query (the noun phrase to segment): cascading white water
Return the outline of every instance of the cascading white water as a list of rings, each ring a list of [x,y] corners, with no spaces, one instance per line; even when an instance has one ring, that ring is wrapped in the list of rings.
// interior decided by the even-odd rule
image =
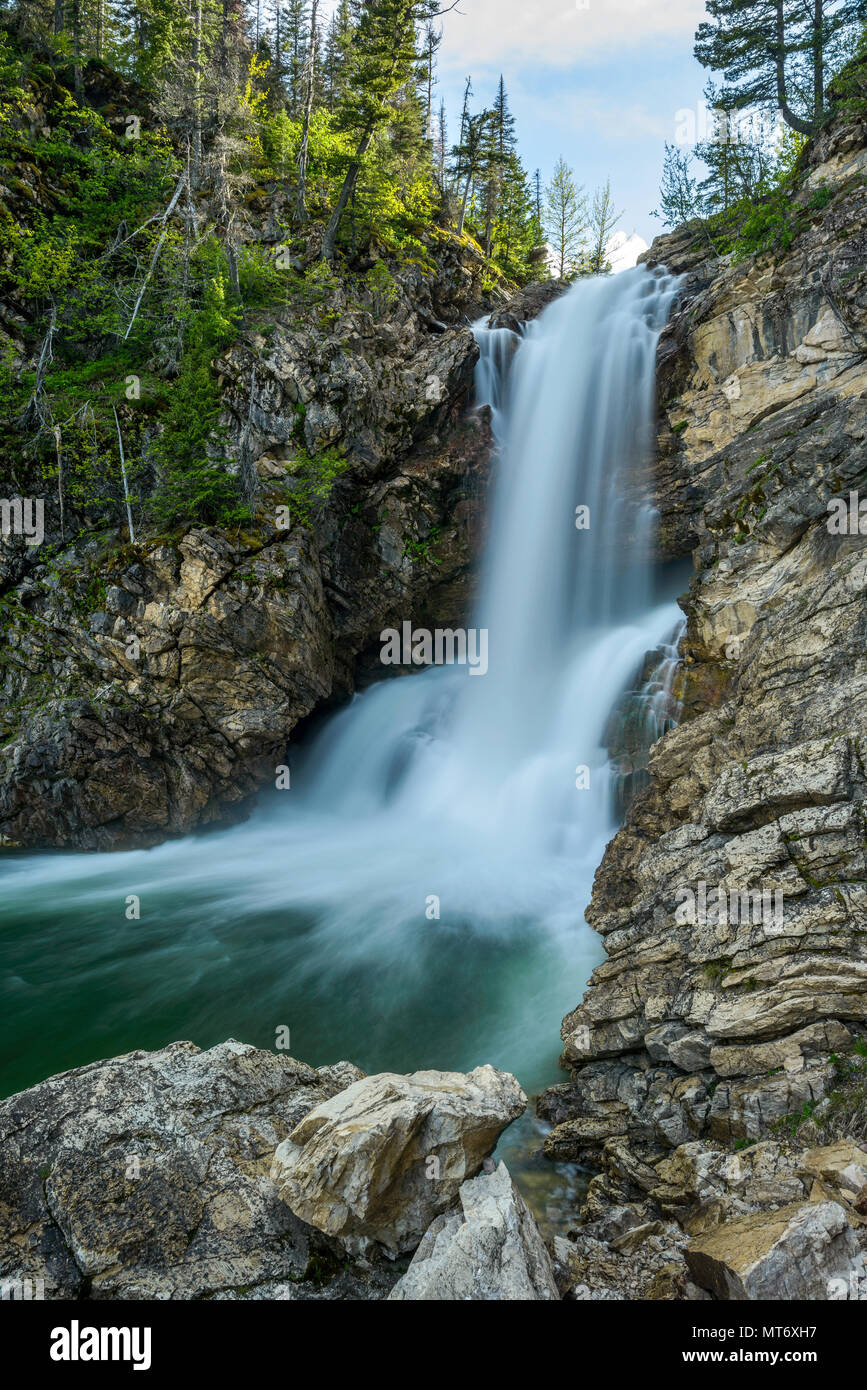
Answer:
[[[19,1047],[52,1017],[51,1033],[78,1029],[68,1065],[129,1046],[154,1046],[183,1035],[207,1045],[231,1033],[266,1046],[280,1023],[292,1027],[292,1051],[317,1065],[347,1055],[369,1069],[466,1068],[488,1061],[515,1071],[529,1090],[551,1079],[559,1019],[577,1000],[602,948],[582,920],[594,873],[615,825],[614,782],[604,741],[610,711],[680,616],[674,602],[654,602],[646,548],[623,511],[627,485],[650,446],[655,346],[677,289],[674,279],[639,268],[614,278],[580,282],[525,330],[517,348],[509,331],[480,329],[479,400],[491,404],[499,448],[489,542],[474,625],[489,631],[489,670],[475,679],[460,665],[381,682],[330,720],[293,769],[291,792],[269,794],[248,824],[141,853],[9,860],[4,897],[21,927],[35,882],[54,917],[41,925],[39,966],[23,953],[12,966]],[[142,897],[142,920],[125,924],[117,906],[132,892]],[[77,989],[94,1001],[85,1018],[67,1002]],[[589,529],[576,529],[576,507],[589,507]],[[10,933],[11,959],[22,932]]]

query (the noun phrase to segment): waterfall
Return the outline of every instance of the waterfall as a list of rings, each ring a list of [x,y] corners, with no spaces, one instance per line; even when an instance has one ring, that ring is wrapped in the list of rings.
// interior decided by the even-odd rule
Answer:
[[[528,1090],[552,1079],[560,1017],[577,1002],[602,946],[583,920],[595,870],[617,823],[619,772],[606,738],[612,712],[677,626],[676,603],[655,589],[647,532],[653,520],[640,486],[652,446],[654,365],[657,340],[678,287],[671,277],[641,269],[578,283],[521,334],[479,326],[478,402],[490,405],[497,448],[489,541],[472,626],[489,634],[489,669],[474,678],[465,665],[438,666],[378,683],[333,717],[293,760],[292,790],[267,792],[248,823],[143,852],[9,859],[5,889],[12,988],[4,994],[21,1054],[50,1056],[43,1074],[103,1055],[189,1036],[205,1046],[231,1035],[271,1047],[277,1025],[290,1026],[293,1053],[317,1065],[347,1055],[368,1069],[467,1068],[488,1061],[516,1072]],[[125,923],[122,905],[128,893],[141,897],[141,920]],[[20,945],[38,920],[39,961]],[[52,904],[49,921],[31,905],[35,898]]]

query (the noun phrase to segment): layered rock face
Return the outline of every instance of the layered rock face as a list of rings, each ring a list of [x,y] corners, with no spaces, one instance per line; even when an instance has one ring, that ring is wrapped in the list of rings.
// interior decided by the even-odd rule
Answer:
[[[794,1132],[818,1105],[807,1139],[853,1130],[864,1138],[862,1038],[867,1022],[867,655],[865,619],[867,529],[836,533],[828,502],[858,489],[867,502],[867,153],[864,130],[840,123],[815,142],[795,215],[799,232],[787,251],[736,262],[710,255],[703,227],[693,224],[655,242],[647,259],[684,275],[682,298],[661,342],[659,362],[660,452],[657,493],[664,553],[693,552],[696,573],[687,599],[682,723],[654,746],[648,788],[634,801],[598,872],[588,919],[605,939],[607,957],[561,1030],[572,1081],[545,1093],[540,1110],[552,1123],[548,1153],[602,1165],[588,1215],[599,1214],[606,1200],[648,1200],[657,1212],[671,1152],[698,1141],[710,1151],[754,1141],[785,1120]],[[785,1185],[767,1205],[785,1202]]]
[[[481,257],[444,240],[433,279],[410,267],[387,305],[361,313],[338,282],[322,314],[300,324],[278,310],[268,333],[250,330],[219,364],[227,468],[242,470],[253,496],[254,521],[236,533],[201,527],[120,547],[110,531],[63,549],[55,506],[49,498],[45,521],[56,552],[49,561],[16,537],[0,538],[0,843],[97,849],[149,844],[231,814],[282,765],[292,728],[321,703],[348,695],[376,662],[379,631],[406,620],[426,626],[459,624],[466,609],[490,451],[488,418],[471,412],[476,345],[467,323],[481,297]]]

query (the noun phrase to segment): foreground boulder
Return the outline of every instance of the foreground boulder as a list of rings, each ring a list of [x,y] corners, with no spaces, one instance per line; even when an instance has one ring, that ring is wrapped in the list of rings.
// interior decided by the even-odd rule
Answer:
[[[0,1103],[0,1281],[7,1295],[48,1298],[192,1299],[215,1295],[227,1297],[275,1281],[293,1280],[300,1296],[316,1296],[330,1252],[321,1234],[306,1227],[280,1200],[267,1175],[274,1149],[311,1107],[364,1074],[347,1063],[317,1071],[283,1054],[270,1053],[230,1040],[204,1053],[190,1042],[177,1042],[155,1053],[136,1052],[59,1075]],[[309,1268],[317,1281],[307,1282]]]
[[[388,1296],[393,1301],[560,1301],[552,1262],[533,1217],[511,1179],[505,1164],[501,1162],[494,1172],[486,1172],[460,1185],[458,1207],[437,1217],[426,1232],[408,1270]]]
[[[856,1287],[864,1277],[864,1256],[843,1207],[833,1201],[814,1204],[794,1204],[770,1213],[755,1214],[726,1224],[692,1241],[686,1252],[686,1261],[695,1281],[723,1300],[779,1300],[804,1299],[825,1301],[839,1297],[838,1288]]]
[[[312,1109],[277,1150],[270,1173],[283,1199],[296,1215],[320,1230],[359,1248],[376,1241],[393,1255],[415,1249],[433,1220],[453,1204],[464,1181],[477,1173],[503,1130],[523,1112],[528,1100],[513,1076],[485,1065],[467,1074],[423,1070],[408,1076],[382,1074],[359,1081]]]

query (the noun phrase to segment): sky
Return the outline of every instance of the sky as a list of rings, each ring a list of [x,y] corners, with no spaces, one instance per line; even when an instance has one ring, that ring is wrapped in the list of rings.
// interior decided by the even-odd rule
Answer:
[[[517,125],[520,153],[530,173],[538,166],[545,182],[561,154],[590,191],[610,176],[617,207],[625,213],[618,227],[628,234],[636,231],[648,244],[663,228],[650,214],[658,204],[665,140],[674,141],[677,110],[697,108],[708,75],[692,56],[694,32],[704,15],[704,0],[459,0],[459,10],[443,15],[444,39],[439,56],[439,90],[447,105],[450,143],[457,138],[464,81],[472,74],[475,110],[491,103],[501,71]]]

